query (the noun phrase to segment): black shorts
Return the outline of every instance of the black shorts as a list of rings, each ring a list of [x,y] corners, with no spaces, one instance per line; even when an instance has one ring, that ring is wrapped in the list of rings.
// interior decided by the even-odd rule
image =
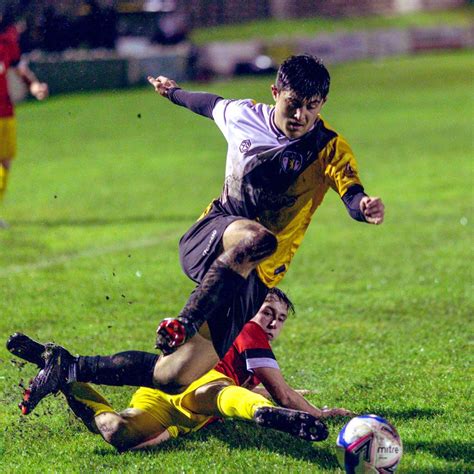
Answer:
[[[223,209],[218,201],[214,201],[211,211],[192,226],[181,239],[179,244],[180,262],[184,272],[189,278],[199,284],[221,251],[221,244],[224,231],[232,222],[243,218],[240,216],[230,215]],[[209,326],[214,347],[220,358],[223,357],[243,327],[257,312],[263,303],[268,292],[268,288],[258,277],[257,272],[253,271],[231,300],[223,307],[221,312],[208,320]]]

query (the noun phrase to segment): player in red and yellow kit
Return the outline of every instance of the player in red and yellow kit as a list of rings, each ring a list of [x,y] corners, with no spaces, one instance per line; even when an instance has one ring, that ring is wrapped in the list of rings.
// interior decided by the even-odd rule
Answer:
[[[30,70],[26,64],[21,62],[21,54],[18,42],[18,34],[14,24],[14,17],[7,9],[2,13],[0,11],[0,202],[5,194],[7,186],[8,175],[11,168],[11,164],[16,154],[16,122],[14,114],[14,106],[8,92],[7,73],[9,69],[14,70],[28,88],[30,93],[39,100],[44,99],[48,94],[48,88],[47,84],[39,82],[34,73]],[[0,219],[0,227],[6,227],[6,223]]]
[[[261,308],[252,320],[247,323],[224,357],[215,368],[194,382],[183,392],[177,395],[169,395],[157,389],[144,387],[138,389],[133,396],[128,409],[117,413],[106,399],[87,383],[73,382],[63,389],[70,407],[92,432],[101,434],[105,440],[120,450],[153,446],[174,437],[198,430],[218,417],[236,418],[255,422],[259,425],[282,430],[311,441],[320,441],[328,435],[322,419],[332,416],[344,416],[352,414],[344,409],[318,409],[308,402],[300,393],[289,386],[283,377],[269,342],[277,338],[287,318],[288,312],[293,310],[293,305],[283,292],[274,287],[267,296]],[[18,333],[9,340],[8,347],[13,354],[40,365],[45,363],[39,356],[46,347]],[[284,409],[278,407],[266,397],[270,397]]]

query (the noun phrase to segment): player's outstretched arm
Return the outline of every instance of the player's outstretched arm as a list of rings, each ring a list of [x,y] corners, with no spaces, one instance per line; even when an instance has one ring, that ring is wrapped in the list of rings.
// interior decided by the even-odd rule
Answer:
[[[170,90],[179,87],[175,81],[164,76],[158,76],[155,78],[149,75],[147,78],[149,82],[154,88],[155,92],[159,93],[162,96],[168,98],[168,94]]]
[[[187,91],[180,88],[175,81],[164,76],[158,76],[155,78],[151,76],[148,76],[148,80],[158,94],[167,98],[172,102],[177,105],[185,107],[198,114],[213,119],[213,110],[218,101],[223,98],[212,93]]]
[[[290,387],[285,380],[280,370],[275,368],[255,368],[255,374],[260,380],[271,397],[276,403],[283,407],[298,410],[305,411],[318,418],[327,418],[337,416],[353,416],[353,413],[348,410],[342,408],[326,409],[320,409],[316,407],[304,398],[302,394]]]

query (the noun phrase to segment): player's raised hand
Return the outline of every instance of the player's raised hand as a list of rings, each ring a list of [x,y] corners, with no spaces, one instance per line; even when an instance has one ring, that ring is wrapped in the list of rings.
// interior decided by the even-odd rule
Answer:
[[[30,85],[29,90],[30,88],[30,92],[37,100],[42,100],[48,97],[49,93],[48,84],[37,81],[33,81]]]
[[[373,224],[378,225],[382,223],[384,219],[384,205],[381,199],[377,197],[366,196],[361,199],[360,204],[360,210],[364,215],[367,222]]]
[[[172,88],[179,87],[175,81],[164,76],[158,76],[155,78],[149,75],[147,78],[149,82],[154,88],[156,92],[165,97],[168,97],[168,91]]]

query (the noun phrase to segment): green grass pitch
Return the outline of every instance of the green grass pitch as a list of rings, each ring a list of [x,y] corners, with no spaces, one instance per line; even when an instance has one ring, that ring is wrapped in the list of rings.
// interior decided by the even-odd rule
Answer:
[[[367,192],[384,197],[387,221],[379,228],[351,221],[338,197],[331,191],[318,211],[283,285],[298,308],[274,347],[283,372],[294,387],[316,390],[309,400],[318,405],[339,406],[389,417],[403,437],[405,453],[399,471],[407,473],[472,472],[473,419],[472,414],[472,207],[472,83],[473,57],[468,53],[450,53],[332,66],[332,89],[323,116],[353,145]],[[0,234],[0,340],[19,329],[42,341],[53,340],[80,354],[105,354],[126,349],[152,350],[157,322],[181,309],[192,286],[178,267],[177,241],[211,199],[219,194],[224,174],[225,142],[214,123],[164,101],[149,89],[54,97],[41,104],[31,102],[18,106],[19,154],[11,175],[11,185],[0,213],[12,226]],[[20,379],[25,383],[36,372],[32,366],[22,366],[0,345],[0,472],[174,472],[340,472],[335,455],[335,439],[342,424],[331,423],[329,440],[314,445],[233,420],[165,445],[157,451],[118,455],[98,437],[93,437],[69,413],[62,396],[47,398],[30,417],[22,417],[16,406],[20,399]],[[190,86],[232,97],[269,101],[271,77]],[[133,388],[104,388],[118,410],[126,406]]]

